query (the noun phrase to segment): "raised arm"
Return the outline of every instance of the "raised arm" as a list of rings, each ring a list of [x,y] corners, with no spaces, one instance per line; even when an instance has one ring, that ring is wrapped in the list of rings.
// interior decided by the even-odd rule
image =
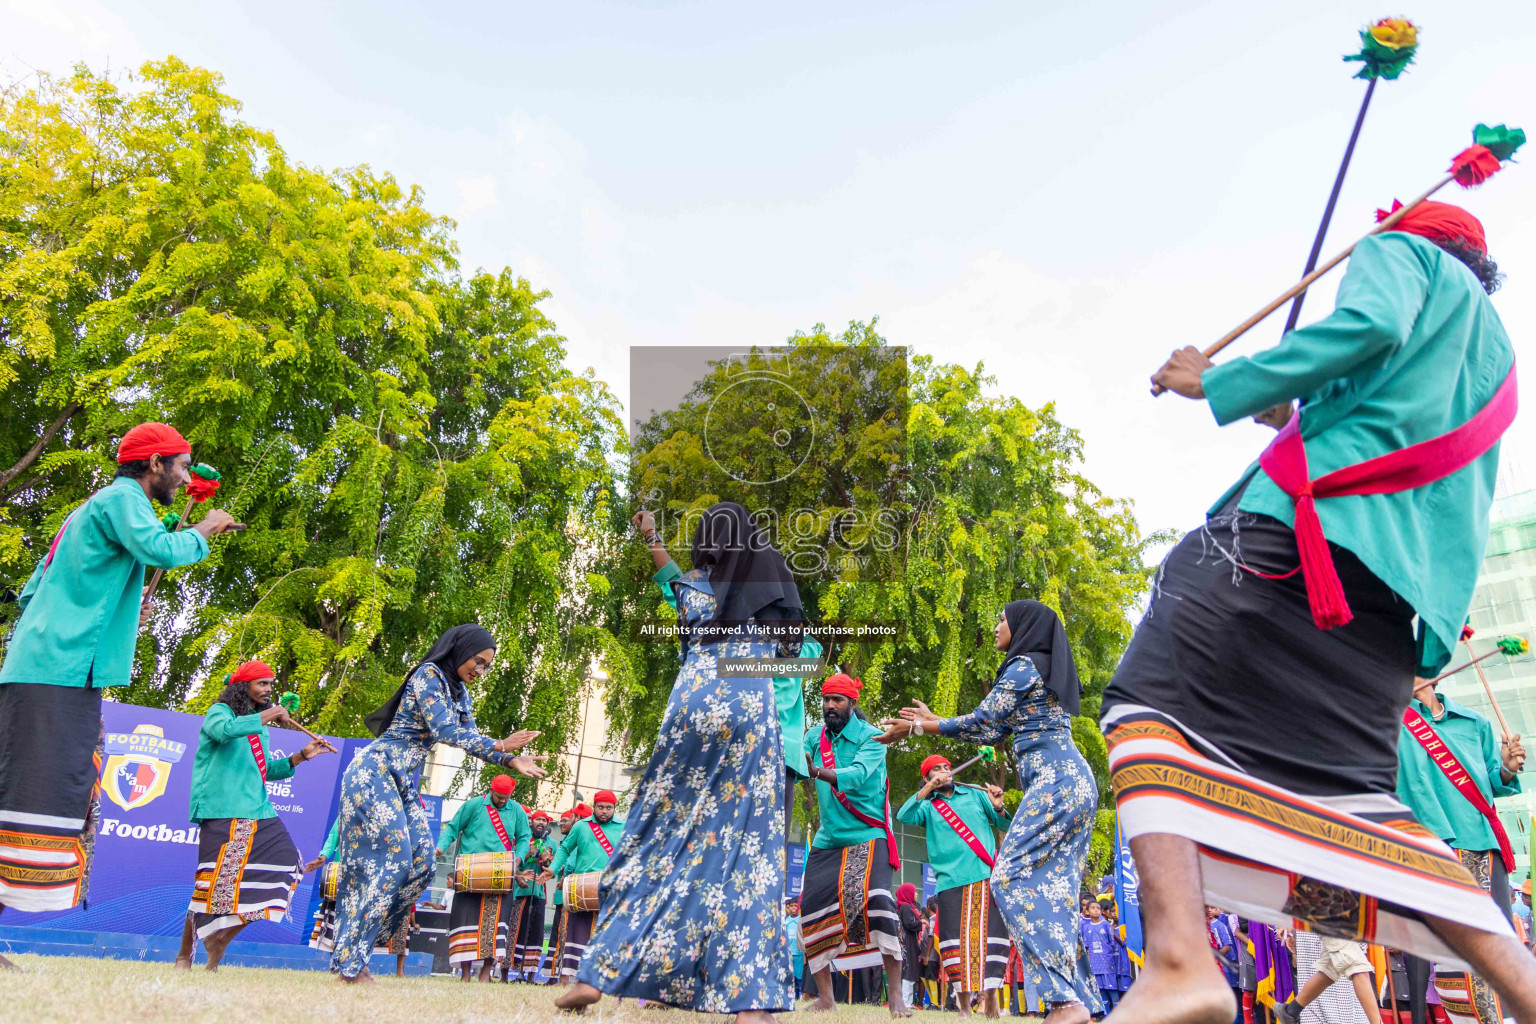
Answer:
[[[139,562],[154,567],[167,569],[199,562],[208,555],[208,543],[198,531],[189,529],[170,533],[154,515],[152,507],[135,489],[115,487],[108,489],[98,500],[103,502],[102,517],[106,532]]]
[[[1239,357],[1206,370],[1199,381],[1217,421],[1222,426],[1312,393],[1334,380],[1349,376],[1379,364],[1408,339],[1429,291],[1429,268],[1408,235],[1397,231],[1368,237],[1356,246],[1337,294],[1335,310],[1324,319],[1286,334],[1277,346],[1253,356]]]
[[[939,720],[938,730],[941,735],[961,738],[969,742],[981,744],[992,744],[1002,741],[1011,735],[1011,729],[1007,723],[1014,712],[1021,692],[1001,684],[994,687],[974,710],[968,714]],[[1028,670],[1038,676],[1031,664]]]
[[[561,876],[565,864],[569,858],[576,855],[580,843],[578,831],[584,824],[584,818],[573,825],[569,834],[562,840],[553,862],[547,870],[550,875],[557,879]]]
[[[262,716],[259,712],[237,717],[228,704],[216,703],[209,708],[199,732],[214,742],[226,742],[232,739],[258,733],[262,724]]]
[[[916,827],[925,827],[926,821],[926,816],[917,792],[913,793],[901,806],[896,813],[896,820],[908,825]]]

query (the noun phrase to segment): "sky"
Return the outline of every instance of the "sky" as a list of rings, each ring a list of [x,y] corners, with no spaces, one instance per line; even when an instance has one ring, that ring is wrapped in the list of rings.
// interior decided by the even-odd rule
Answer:
[[[995,391],[1055,409],[1085,439],[1085,474],[1111,496],[1133,499],[1143,529],[1189,528],[1271,437],[1268,429],[1246,422],[1218,429],[1203,403],[1148,395],[1147,378],[1175,347],[1210,343],[1298,279],[1365,86],[1340,56],[1359,49],[1358,29],[1384,15],[1406,14],[1422,27],[1417,61],[1400,80],[1379,85],[1323,253],[1331,255],[1371,229],[1375,210],[1433,185],[1478,121],[1536,128],[1536,27],[1527,3],[1417,1],[1403,12],[1353,0],[1232,3],[678,3],[232,3],[0,0],[0,73],[65,72],[77,61],[120,70],[169,54],[221,72],[249,122],[273,130],[292,160],[327,169],[366,164],[424,189],[428,208],[455,218],[464,269],[508,267],[551,293],[542,306],[567,339],[571,366],[592,369],[625,399],[632,345],[776,345],[797,330],[876,317],[888,342],[995,374]],[[1477,191],[1448,196],[1481,217],[1508,284],[1493,299],[1520,355],[1536,326],[1536,167],[1514,165]],[[1504,489],[1536,487],[1536,419],[1518,419],[1505,443]],[[1248,355],[1278,341],[1283,311],[1227,351]],[[1338,271],[1308,295],[1303,323],[1330,310]]]

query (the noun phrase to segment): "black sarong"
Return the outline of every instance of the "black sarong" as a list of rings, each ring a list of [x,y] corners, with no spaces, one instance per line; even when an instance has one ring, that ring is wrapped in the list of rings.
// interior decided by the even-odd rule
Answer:
[[[202,821],[199,842],[199,862],[189,909],[199,939],[224,929],[261,920],[279,921],[286,918],[292,895],[302,875],[299,854],[279,817],[259,819],[209,819]]]

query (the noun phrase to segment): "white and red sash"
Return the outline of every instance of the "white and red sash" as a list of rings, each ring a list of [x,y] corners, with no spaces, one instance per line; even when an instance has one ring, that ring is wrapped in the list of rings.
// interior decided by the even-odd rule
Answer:
[[[498,811],[488,800],[485,807],[489,818],[497,835],[505,850],[510,852],[513,848],[511,840]]]
[[[986,864],[989,869],[994,867],[994,856],[989,853],[976,835],[943,798],[936,795],[931,798],[933,804],[942,818],[968,846],[974,854]]]
[[[611,858],[615,849],[598,823],[589,820],[587,823],[599,843],[609,858]]]
[[[1405,727],[1423,747],[1430,758],[1464,798],[1468,800],[1487,820],[1498,842],[1506,870],[1511,872],[1515,871],[1515,860],[1511,842],[1495,810],[1482,793],[1476,783],[1451,752],[1449,748],[1422,715],[1410,706],[1404,710],[1402,721]]]
[[[900,860],[895,838],[889,823],[890,816],[889,793],[889,778],[886,779],[884,817],[878,819],[857,809],[839,789],[832,787],[831,791],[843,808],[865,825],[883,829],[887,840],[888,860],[892,870],[900,870]],[[823,767],[834,772],[837,767],[827,731],[824,726],[820,736],[820,754]]]
[[[256,764],[259,770],[263,783],[266,783],[268,766],[264,750],[259,734],[251,733],[247,737]]]

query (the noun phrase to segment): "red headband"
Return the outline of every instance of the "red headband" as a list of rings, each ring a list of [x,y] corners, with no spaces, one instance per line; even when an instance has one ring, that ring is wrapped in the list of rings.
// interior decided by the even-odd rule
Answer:
[[[857,701],[863,683],[859,680],[852,678],[846,674],[839,672],[828,679],[822,684],[821,691],[823,696],[832,695],[841,695]]]
[[[230,677],[230,683],[238,683],[275,678],[275,672],[267,663],[257,660],[252,660],[244,663],[237,667]]]
[[[614,793],[608,790],[598,791],[594,796],[593,804],[608,803],[616,805],[618,801]]]
[[[1412,209],[1391,230],[1415,234],[1437,242],[1462,242],[1486,256],[1487,248],[1484,230],[1480,221],[1465,210],[1452,204],[1426,200]],[[1377,223],[1386,219],[1392,213],[1402,208],[1402,204],[1395,200],[1391,211],[1377,209]]]
[[[150,422],[135,426],[125,434],[119,446],[117,460],[120,464],[148,459],[152,455],[171,456],[191,453],[190,443],[174,428],[164,423]]]
[[[490,787],[492,792],[503,795],[510,795],[514,789],[514,782],[510,775],[504,774],[499,774],[493,778]]]
[[[920,767],[920,775],[925,778],[932,769],[938,765],[942,765],[947,768],[951,767],[951,763],[949,759],[940,754],[932,754],[923,760]]]

